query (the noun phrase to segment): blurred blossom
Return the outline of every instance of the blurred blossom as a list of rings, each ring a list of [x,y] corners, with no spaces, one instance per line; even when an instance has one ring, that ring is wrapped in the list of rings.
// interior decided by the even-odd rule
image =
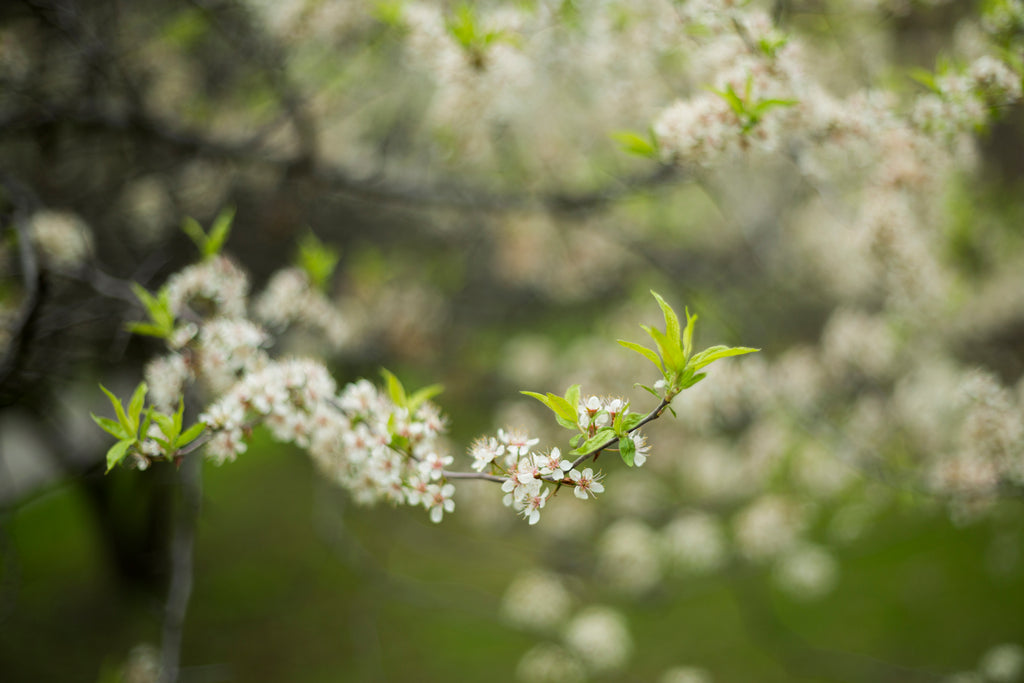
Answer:
[[[597,572],[610,582],[611,586],[627,593],[641,593],[655,587],[662,577],[658,547],[658,539],[654,531],[642,521],[627,518],[615,521],[598,540],[597,549]]]
[[[566,619],[571,603],[571,598],[558,575],[540,570],[530,570],[516,576],[505,592],[502,602],[502,613],[510,621],[519,626],[536,629],[551,629],[558,626]]]
[[[956,672],[948,676],[943,679],[943,683],[987,683],[985,678],[982,674],[972,671]]]
[[[765,560],[776,556],[791,549],[798,540],[806,523],[803,510],[796,503],[776,495],[765,495],[751,503],[736,515],[733,521],[734,539],[740,552],[749,559],[753,561]]]
[[[745,464],[729,447],[723,440],[702,440],[690,445],[685,456],[679,459],[679,471],[683,486],[701,498],[713,501],[733,500],[744,497],[753,487],[748,477],[749,471]]]
[[[121,683],[157,683],[160,679],[160,652],[155,646],[148,644],[141,644],[134,647],[129,654],[128,659],[123,668],[120,679]]]
[[[29,225],[29,233],[44,263],[56,268],[73,268],[83,263],[92,253],[93,248],[91,231],[85,222],[75,214],[69,212],[50,210],[42,210],[34,213],[31,217]]]
[[[633,643],[624,618],[618,611],[602,606],[594,606],[585,609],[575,616],[567,626],[564,635],[565,641],[570,650],[576,654],[588,670],[599,673],[620,669],[628,662],[633,650]]]
[[[979,664],[979,671],[990,681],[994,683],[1017,683],[1024,680],[1024,647],[1015,643],[1008,643],[994,646],[983,655]]]
[[[502,351],[500,368],[505,377],[511,382],[529,386],[540,386],[552,377],[557,363],[556,350],[550,339],[539,335],[522,335],[513,336],[505,345]]]
[[[281,328],[293,323],[300,324],[318,332],[336,349],[340,348],[353,336],[350,326],[338,308],[311,283],[307,274],[299,268],[285,268],[274,275],[254,303],[254,316],[269,325]]]
[[[817,408],[825,387],[825,372],[815,350],[805,346],[799,346],[788,350],[772,364],[770,383],[778,400],[801,411],[809,411]]]
[[[516,678],[523,683],[574,683],[586,680],[586,672],[579,660],[570,652],[555,644],[545,643],[536,646],[524,654],[520,659],[516,669]]]
[[[892,371],[896,355],[896,342],[887,322],[879,317],[851,310],[839,309],[831,317],[822,334],[823,359],[827,368],[841,378],[848,370],[853,370],[873,379],[883,379]]]
[[[686,666],[681,666],[670,669],[664,672],[658,680],[658,683],[713,683],[713,678],[709,672],[701,668]]]
[[[164,181],[160,176],[150,175],[133,180],[123,190],[119,201],[124,212],[130,229],[139,244],[151,246],[156,244],[169,233],[175,222],[175,207]]]
[[[815,600],[830,592],[837,582],[838,564],[832,555],[822,548],[809,545],[801,545],[783,554],[775,565],[774,578],[777,585],[792,597],[801,600]]]
[[[799,485],[812,497],[827,500],[832,499],[848,487],[858,476],[856,470],[842,460],[837,452],[829,449],[818,440],[805,442],[794,454],[791,464],[794,481]]]
[[[723,565],[727,556],[727,542],[720,522],[712,515],[701,512],[691,512],[680,515],[666,525],[661,531],[660,543],[663,555],[668,565],[682,573],[703,573],[715,571]]]

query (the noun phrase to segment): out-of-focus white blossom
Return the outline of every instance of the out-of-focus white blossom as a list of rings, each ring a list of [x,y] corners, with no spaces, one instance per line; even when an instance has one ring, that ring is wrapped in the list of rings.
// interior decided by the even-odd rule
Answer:
[[[598,542],[597,570],[600,575],[607,578],[613,587],[628,593],[640,593],[654,587],[661,579],[662,575],[657,536],[651,528],[640,520],[626,518],[618,520],[608,527]]]
[[[740,552],[750,560],[755,561],[769,559],[787,551],[795,545],[805,525],[803,510],[795,503],[777,495],[765,495],[751,503],[734,518],[733,524],[735,541]]]
[[[632,653],[633,643],[624,618],[619,612],[605,606],[594,606],[586,609],[575,616],[566,627],[564,637],[567,645],[585,665],[588,670],[598,673],[620,669],[625,665]]]
[[[774,578],[777,585],[792,597],[801,600],[815,600],[830,592],[834,587],[837,580],[838,564],[831,554],[819,547],[810,545],[802,545],[783,554],[775,565]]]
[[[92,253],[92,237],[90,229],[81,218],[70,212],[51,210],[41,210],[32,214],[29,224],[29,234],[33,243],[39,251],[44,262],[55,268],[74,268],[86,260]]]
[[[1015,643],[1005,643],[990,648],[982,657],[978,668],[988,681],[995,683],[1017,683],[1024,680],[1024,647]]]
[[[658,680],[658,683],[713,683],[713,679],[710,673],[706,670],[698,667],[682,666],[666,670]]]
[[[720,522],[709,514],[698,512],[690,512],[677,517],[667,524],[661,531],[660,545],[662,553],[670,567],[682,573],[707,573],[718,569],[723,565],[727,557],[727,542]]]
[[[516,679],[522,683],[579,683],[587,679],[586,672],[582,664],[572,653],[557,645],[550,643],[542,643],[527,651],[520,659],[516,669]]]
[[[321,332],[334,348],[339,348],[347,342],[351,335],[351,330],[341,313],[324,295],[312,286],[306,273],[299,268],[286,268],[274,275],[254,304],[254,312],[257,318],[273,327],[280,328],[297,323]]]
[[[244,318],[246,314],[246,307],[249,284],[246,274],[228,259],[222,256],[217,256],[186,268],[171,276],[164,286],[171,311],[177,316],[181,316],[188,305],[196,307],[201,315],[207,315],[214,312],[228,318]]]
[[[191,371],[183,356],[177,353],[172,353],[156,358],[148,363],[144,371],[145,379],[149,388],[148,396],[151,404],[164,413],[172,413],[177,407],[178,400],[181,395],[185,384],[192,376]]]
[[[566,619],[571,603],[571,597],[557,574],[538,570],[531,570],[517,575],[506,591],[502,600],[502,614],[516,625],[537,629],[551,629],[557,627]]]

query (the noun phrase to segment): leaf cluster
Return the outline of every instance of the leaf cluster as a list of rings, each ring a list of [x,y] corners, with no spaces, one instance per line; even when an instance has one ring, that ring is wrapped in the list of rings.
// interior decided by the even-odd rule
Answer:
[[[197,423],[183,431],[183,418],[184,406],[183,399],[179,399],[179,405],[175,414],[165,414],[150,406],[144,410],[144,399],[149,387],[143,381],[135,389],[126,408],[120,400],[100,383],[100,388],[108,398],[115,412],[116,420],[89,413],[100,428],[119,440],[106,453],[107,472],[122,462],[133,449],[141,453],[142,440],[151,439],[158,443],[169,460],[182,448],[195,440],[205,430],[205,423]],[[159,429],[159,433],[149,431],[154,422]]]
[[[128,323],[126,327],[129,332],[166,339],[172,335],[175,327],[175,317],[170,307],[168,293],[166,289],[160,291],[155,296],[137,283],[131,283],[132,290],[143,305],[149,317],[149,322],[140,321]]]
[[[229,235],[236,212],[234,207],[226,207],[216,216],[208,234],[195,219],[188,217],[183,221],[182,229],[192,240],[200,251],[204,260],[212,258],[220,253]]]
[[[709,89],[725,101],[740,121],[742,133],[746,133],[753,129],[764,117],[767,112],[776,108],[794,106],[799,101],[790,99],[764,99],[754,101],[752,90],[752,76],[748,76],[742,96],[736,92],[731,83],[727,84],[724,90]]]
[[[703,380],[707,373],[699,371],[713,362],[722,358],[755,352],[760,349],[716,345],[695,353],[693,351],[693,335],[697,316],[685,311],[685,327],[674,310],[660,295],[652,290],[652,294],[661,308],[665,323],[665,331],[641,325],[655,343],[655,350],[632,341],[618,340],[619,344],[638,353],[655,365],[661,373],[665,384],[664,394],[660,394],[652,387],[640,385],[662,401],[667,406],[675,395]],[[633,466],[637,447],[631,435],[645,419],[642,414],[628,411],[629,403],[625,404],[608,426],[601,427],[592,433],[579,424],[580,385],[576,384],[569,387],[563,397],[550,392],[543,394],[525,390],[520,393],[537,399],[554,413],[557,421],[562,427],[577,432],[571,439],[572,455],[583,455],[599,451],[617,440],[620,455],[627,466]]]
[[[744,347],[713,346],[698,352],[693,353],[693,336],[697,315],[692,315],[685,309],[686,325],[681,325],[679,317],[669,304],[657,293],[652,290],[652,294],[661,308],[665,323],[665,332],[645,325],[640,325],[655,343],[655,349],[625,340],[618,340],[619,344],[638,353],[655,365],[661,373],[665,383],[664,394],[660,394],[651,387],[643,386],[647,391],[668,402],[681,391],[694,385],[706,377],[706,373],[698,372],[718,359],[756,352],[760,349]]]
[[[311,230],[299,242],[296,258],[297,263],[307,275],[312,285],[321,291],[326,291],[327,284],[336,267],[340,257],[339,252],[321,242]]]

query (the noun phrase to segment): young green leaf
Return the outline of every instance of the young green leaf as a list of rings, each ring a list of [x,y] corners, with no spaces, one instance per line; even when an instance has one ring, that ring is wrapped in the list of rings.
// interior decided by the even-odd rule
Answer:
[[[571,431],[577,431],[579,428],[577,423],[566,419],[556,414],[555,418],[559,425]]]
[[[549,392],[545,395],[525,390],[520,392],[525,395],[533,397],[542,403],[558,416],[567,421],[574,422],[577,417],[576,408],[566,399]]]
[[[417,390],[408,398],[408,410],[415,411],[421,404],[442,393],[444,390],[443,384],[432,384]]]
[[[687,377],[681,382],[681,388],[684,389],[690,388],[702,380],[707,376],[706,373],[697,373],[697,374]]]
[[[219,254],[230,232],[236,211],[235,207],[224,207],[215,219],[202,250],[205,258],[210,258]]]
[[[643,389],[652,395],[660,401],[662,399],[662,395],[658,393],[655,389],[649,386],[638,383],[634,383],[634,387]]]
[[[575,412],[580,402],[580,384],[574,384],[567,388],[564,399],[572,406]],[[576,419],[575,414],[571,419],[575,424]]]
[[[589,453],[615,439],[615,432],[610,428],[606,427],[599,430],[582,444],[570,453],[574,455],[580,455]]]
[[[668,338],[666,334],[655,328],[650,327],[646,325],[640,325],[652,338],[655,342],[662,360],[666,376],[680,371],[685,363],[685,360],[682,355],[682,350],[678,345],[674,345]]]
[[[619,449],[620,455],[624,463],[629,467],[633,467],[636,450],[636,445],[632,438],[628,436],[622,436],[619,440]]]
[[[655,351],[652,350],[637,343],[624,340],[617,340],[620,345],[631,350],[633,350],[646,358],[656,366],[660,371],[664,371],[661,360]]]
[[[96,424],[102,429],[111,435],[118,439],[131,438],[133,435],[126,433],[122,425],[117,421],[90,413],[90,415]]]
[[[696,370],[700,369],[721,358],[747,354],[760,351],[759,349],[744,347],[729,347],[721,345],[718,345],[708,348],[694,355],[687,367]]]
[[[692,342],[695,326],[698,316],[695,314],[691,316],[691,315],[686,307],[685,312],[687,322],[683,334],[682,344],[684,356],[688,361],[690,359],[692,352]]]
[[[152,324],[135,322],[126,324],[126,330],[134,334],[145,336],[151,336],[161,338],[167,338],[168,334],[165,329]]]
[[[190,238],[201,253],[205,253],[206,243],[208,239],[202,227],[194,218],[186,217],[182,223],[182,231]]]
[[[336,267],[340,257],[338,251],[323,244],[311,230],[299,241],[297,259],[299,265],[307,275],[314,287],[322,291],[326,289],[327,284]]]
[[[126,435],[133,435],[137,434],[137,422],[130,421],[120,400],[115,396],[101,384],[99,386],[108,398],[114,409],[119,423],[123,429]]]
[[[399,379],[387,369],[382,368],[381,373],[386,382],[387,390],[392,402],[397,406],[402,407],[406,407],[408,403],[405,390]]]
[[[610,134],[613,139],[619,143],[621,149],[627,153],[648,158],[654,158],[658,156],[658,149],[656,141],[654,137],[650,135],[646,137],[631,131],[618,131]]]
[[[132,424],[139,425],[139,418],[141,414],[144,403],[145,396],[148,390],[148,386],[145,382],[141,382],[134,391],[129,403],[128,412],[128,416]]]
[[[111,446],[106,455],[107,468],[106,472],[108,472],[125,458],[130,448],[134,443],[134,439],[122,439]]]
[[[671,343],[678,347],[681,341],[679,318],[670,305],[656,292],[651,289],[651,293],[654,297],[662,310],[666,326],[666,336]]]
[[[196,439],[205,430],[206,426],[203,422],[198,422],[190,427],[181,434],[176,441],[175,447],[179,448],[184,447]]]
[[[630,413],[624,416],[623,416],[621,424],[622,433],[626,433],[630,432],[642,421],[644,416],[639,413]]]
[[[150,319],[150,323],[137,322],[128,324],[127,329],[134,333],[165,338],[169,337],[173,333],[174,325],[174,316],[170,309],[167,292],[161,292],[158,296],[154,296],[138,283],[131,283],[132,290],[143,305]]]

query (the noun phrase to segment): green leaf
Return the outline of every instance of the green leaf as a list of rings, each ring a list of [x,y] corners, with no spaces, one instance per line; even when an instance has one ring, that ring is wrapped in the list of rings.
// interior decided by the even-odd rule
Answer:
[[[721,358],[747,354],[760,351],[759,349],[744,347],[729,347],[721,345],[718,345],[708,348],[694,355],[687,367],[696,370],[700,369]]]
[[[556,415],[556,420],[560,426],[561,426],[572,431],[575,431],[579,429],[578,424],[575,422],[565,419],[560,416]]]
[[[555,415],[565,420],[574,422],[577,418],[576,408],[569,403],[567,399],[561,397],[549,392],[545,395],[534,392],[524,390],[519,393],[535,398],[555,413]]]
[[[626,432],[630,432],[643,420],[644,416],[640,413],[630,413],[624,416],[623,416],[621,425],[623,430]]]
[[[685,363],[685,360],[682,355],[682,349],[677,345],[673,345],[664,333],[657,329],[644,325],[640,325],[652,338],[655,342],[662,359],[666,376],[681,371]]]
[[[193,242],[201,253],[205,253],[206,243],[208,239],[203,229],[197,221],[190,217],[186,217],[183,221],[182,226],[182,230]]]
[[[689,388],[693,386],[705,378],[708,375],[705,373],[699,373],[685,379],[681,384],[681,389],[685,389]]]
[[[618,343],[624,347],[633,350],[649,360],[651,362],[661,371],[663,371],[663,366],[661,361],[656,352],[640,344],[620,339]]]
[[[169,445],[177,437],[177,433],[174,427],[174,421],[171,416],[157,412],[152,413],[153,422],[155,421],[163,434],[165,440]]]
[[[570,445],[574,448],[579,445],[584,438],[584,435],[581,433],[574,435],[570,440]]]
[[[678,347],[681,341],[679,318],[671,307],[657,292],[651,290],[651,293],[655,298],[662,310],[666,326],[666,334],[669,341],[673,344]]]
[[[183,396],[179,396],[179,405],[173,417],[173,421],[175,436],[180,434],[183,422],[184,405]]]
[[[634,387],[641,388],[660,400],[664,397],[660,394],[653,388],[649,386],[638,383],[634,383]]]
[[[566,391],[564,398],[574,409],[574,416],[570,419],[575,423],[577,418],[575,414],[580,402],[580,384],[573,384]]]
[[[636,444],[630,436],[622,436],[619,440],[619,451],[623,461],[628,467],[633,467],[636,450]]]
[[[137,335],[151,336],[161,338],[167,338],[168,334],[164,328],[148,323],[140,323],[128,323],[126,326],[127,331]]]
[[[127,329],[133,333],[166,338],[173,332],[174,322],[174,316],[170,309],[167,292],[161,292],[158,296],[154,296],[139,284],[132,282],[131,287],[136,296],[143,305],[150,319],[150,323],[137,322],[128,324]]]
[[[389,396],[394,404],[399,407],[407,407],[408,402],[404,388],[399,379],[387,369],[382,368],[381,373],[386,382],[386,386]]]
[[[444,390],[443,384],[432,384],[415,391],[408,399],[408,407],[410,411],[415,411],[421,404],[442,393]]]
[[[691,357],[692,349],[692,342],[695,326],[698,316],[695,314],[691,316],[691,315],[686,307],[685,312],[687,323],[683,335],[682,344],[684,356],[687,360]]]
[[[106,395],[110,401],[115,411],[118,421],[124,430],[126,435],[135,435],[137,432],[137,422],[133,422],[128,419],[121,401],[101,384],[100,388]]]
[[[107,468],[106,472],[108,472],[125,458],[130,448],[134,443],[134,439],[123,439],[114,444],[108,451],[106,455]]]
[[[322,291],[326,289],[327,283],[335,269],[340,257],[339,252],[323,244],[311,230],[301,240],[298,247],[297,261],[299,265],[306,273],[314,287]]]
[[[128,416],[133,425],[139,425],[139,419],[144,403],[145,396],[148,390],[148,385],[144,382],[140,382],[133,394],[130,400],[128,410]]]
[[[235,207],[224,207],[215,219],[202,250],[205,258],[210,258],[219,254],[230,232],[236,211]]]
[[[203,422],[198,422],[189,428],[179,436],[175,444],[176,449],[182,447],[192,442],[205,430],[206,426]]]
[[[613,440],[616,436],[614,432],[611,428],[606,427],[597,431],[594,435],[589,438],[581,445],[572,451],[571,454],[578,455],[586,454],[591,452],[602,446],[608,442]]]
[[[722,91],[708,88],[710,91],[725,100],[732,110],[739,118],[744,119],[747,115],[745,103],[735,92],[731,84],[727,84],[726,89]]]
[[[90,415],[96,424],[102,429],[116,438],[119,439],[131,438],[133,435],[126,433],[122,426],[117,421],[90,413]]]
[[[930,91],[936,94],[941,94],[941,89],[939,88],[934,74],[926,69],[918,67],[909,69],[907,76],[913,80],[923,86]]]
[[[658,147],[653,136],[643,136],[631,131],[617,131],[610,134],[611,138],[619,143],[621,149],[627,153],[648,158],[654,158],[658,156]]]
[[[402,27],[404,16],[403,0],[379,0],[374,3],[372,13],[375,19],[388,26],[393,27]]]

